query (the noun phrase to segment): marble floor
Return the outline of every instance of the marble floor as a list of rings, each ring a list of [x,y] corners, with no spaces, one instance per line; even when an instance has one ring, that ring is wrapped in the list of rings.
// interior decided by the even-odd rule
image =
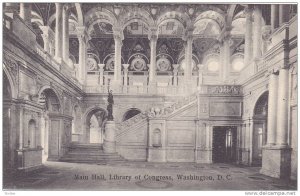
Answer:
[[[226,164],[207,164],[185,163],[159,163],[137,162],[125,162],[113,163],[91,164],[69,163],[57,162],[46,162],[43,168],[38,171],[29,173],[25,175],[16,176],[9,180],[5,180],[4,190],[297,190],[295,183],[268,177],[260,174],[258,167],[244,167]]]

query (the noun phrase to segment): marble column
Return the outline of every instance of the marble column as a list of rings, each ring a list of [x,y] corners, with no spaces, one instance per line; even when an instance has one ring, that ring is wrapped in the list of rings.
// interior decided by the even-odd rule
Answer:
[[[252,15],[252,9],[247,7],[245,10],[246,14],[246,19],[245,42],[245,50],[244,55],[245,53],[244,60],[244,64],[247,66],[251,61],[253,56],[252,52],[253,48],[252,43],[253,45],[252,34],[252,20],[253,22]]]
[[[121,85],[121,52],[122,46],[123,34],[122,29],[114,29],[114,35],[115,53],[114,71],[114,78],[113,85],[116,87],[120,85]]]
[[[20,16],[24,21],[26,24],[31,25],[31,12],[32,8],[31,3],[20,3]]]
[[[192,52],[193,36],[193,31],[191,30],[187,30],[187,33],[184,39],[186,41],[185,46],[185,66],[184,75],[185,85],[188,87],[191,87],[192,83]],[[190,89],[192,88],[188,88]]]
[[[124,84],[122,85],[127,86],[128,84],[128,70],[129,64],[123,64],[123,69],[124,77],[123,75],[124,79]]]
[[[271,27],[273,32],[276,28],[278,28],[279,24],[279,5],[275,4],[272,4],[271,7]]]
[[[274,73],[271,73],[269,77],[269,87],[268,106],[268,112],[267,129],[268,127],[267,134],[267,144],[270,145],[274,145],[275,143],[276,132],[277,122],[277,104],[278,86],[278,75]]]
[[[156,30],[152,30],[151,33],[148,38],[149,38],[150,42],[150,51],[151,49],[150,59],[149,76],[149,85],[151,85],[155,83],[156,69],[156,50],[158,35],[157,37],[157,32]]]
[[[289,71],[287,68],[283,68],[279,70],[278,82],[278,86],[279,84],[278,91],[278,100],[277,105],[278,103],[277,114],[277,130],[276,141],[276,145],[281,146],[287,146],[288,142],[288,115],[289,117],[288,111],[289,95],[288,97],[289,77]]]
[[[98,64],[100,73],[99,79],[99,83],[101,86],[105,83],[103,83],[104,79],[103,76],[104,78],[104,68],[105,64]]]
[[[62,42],[63,54],[63,58],[64,62],[68,64],[69,66],[69,17],[70,13],[69,8],[66,4],[63,8],[62,16],[63,30],[63,38]]]
[[[262,38],[262,14],[260,8],[257,6],[256,5],[253,11],[254,22],[253,25],[253,58],[255,59],[260,57],[261,56]]]
[[[55,36],[55,57],[57,61],[61,62],[62,58],[62,25],[62,3],[55,3],[56,9],[56,19]]]
[[[79,44],[79,62],[78,71],[79,81],[83,84],[85,84],[86,80],[86,68],[87,50],[87,43],[89,39],[89,37],[86,31],[85,27],[77,27],[77,29],[78,35],[77,33]]]
[[[287,4],[280,4],[279,7],[279,25],[283,25],[282,24],[289,21],[289,5]]]
[[[230,67],[230,55],[231,57],[230,50],[230,42],[231,38],[229,30],[224,33],[223,41],[222,39],[222,44],[220,52],[220,61],[222,69],[221,70],[221,78],[223,82],[226,82],[228,80]]]
[[[173,68],[173,86],[178,86],[178,69],[180,65],[178,64],[172,64]]]

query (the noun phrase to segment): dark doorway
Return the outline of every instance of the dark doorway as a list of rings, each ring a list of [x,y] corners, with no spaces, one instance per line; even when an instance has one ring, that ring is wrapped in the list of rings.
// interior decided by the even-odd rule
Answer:
[[[232,163],[236,161],[236,153],[237,133],[237,127],[231,126],[215,126],[213,129],[213,150],[212,159],[214,163]]]

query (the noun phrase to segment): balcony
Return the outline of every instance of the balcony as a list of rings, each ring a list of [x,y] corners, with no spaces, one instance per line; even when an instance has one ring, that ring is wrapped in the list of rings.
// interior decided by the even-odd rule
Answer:
[[[82,89],[82,85],[79,82],[75,77],[75,72],[69,68],[69,67],[66,62],[58,63],[55,59],[55,58],[44,50],[36,41],[36,36],[35,32],[32,28],[32,27],[27,24],[16,14],[11,14],[9,15],[4,15],[3,20],[3,24],[4,32],[6,32],[8,36],[13,36],[18,38],[15,39],[19,39],[18,43],[22,44],[26,49],[34,53],[44,61],[46,65],[50,66],[53,70],[55,70],[60,73],[67,79],[69,80],[77,86]]]
[[[188,89],[186,87],[182,86],[123,86],[125,85],[111,86],[104,85],[102,86],[85,86],[83,90],[87,93],[94,94],[107,94],[108,90],[109,89],[113,90],[114,95],[115,94],[119,94],[138,95],[165,95],[169,96],[174,95],[183,95],[188,94],[188,93],[197,91],[197,87],[192,87]]]

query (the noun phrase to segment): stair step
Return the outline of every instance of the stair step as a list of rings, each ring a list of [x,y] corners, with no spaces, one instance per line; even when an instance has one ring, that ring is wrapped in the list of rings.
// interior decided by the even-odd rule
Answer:
[[[76,143],[72,143],[70,147],[69,148],[69,152],[60,159],[60,161],[66,162],[83,163],[91,163],[110,162],[121,162],[125,161],[125,159],[117,153],[104,153],[102,144],[92,144]]]

